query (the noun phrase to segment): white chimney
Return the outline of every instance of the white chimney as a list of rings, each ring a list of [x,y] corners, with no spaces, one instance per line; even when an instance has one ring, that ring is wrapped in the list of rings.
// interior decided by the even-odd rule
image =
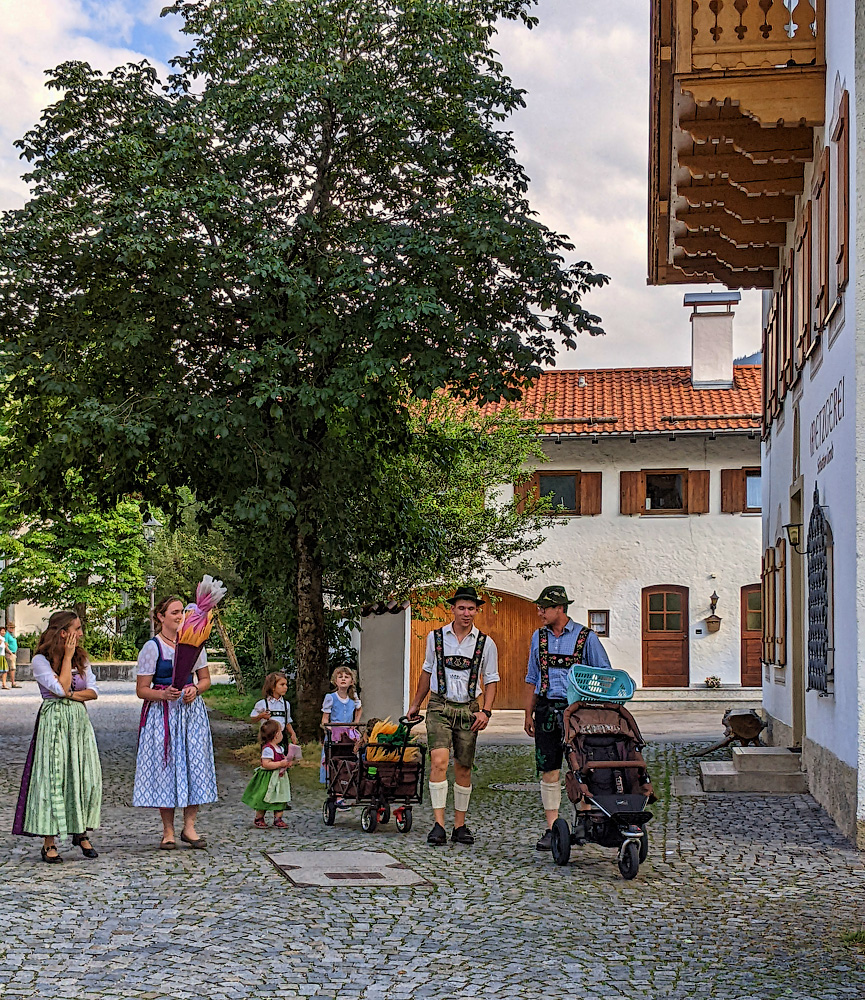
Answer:
[[[723,292],[693,293],[684,295],[684,307],[691,307],[692,345],[691,378],[693,387],[699,389],[731,388],[733,384],[733,340],[732,336],[733,306],[739,303],[741,296],[739,292],[725,291]]]

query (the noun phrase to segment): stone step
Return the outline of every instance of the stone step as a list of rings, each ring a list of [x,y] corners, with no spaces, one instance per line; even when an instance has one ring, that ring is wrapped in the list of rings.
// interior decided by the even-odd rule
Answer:
[[[798,770],[794,773],[782,773],[771,771],[738,771],[731,761],[719,761],[717,762],[701,762],[700,767],[702,788],[707,792],[774,794],[800,794],[808,792],[807,776]]]
[[[732,748],[732,763],[736,770],[742,773],[747,772],[767,772],[789,774],[799,773],[801,769],[801,754],[792,752],[784,747],[741,747],[737,746]]]
[[[642,707],[649,709],[667,711],[685,710],[690,711],[716,711],[723,713],[728,708],[739,710],[760,709],[762,702],[762,688],[744,688],[732,685],[714,689],[703,686],[667,688],[639,687],[629,704],[638,709]]]

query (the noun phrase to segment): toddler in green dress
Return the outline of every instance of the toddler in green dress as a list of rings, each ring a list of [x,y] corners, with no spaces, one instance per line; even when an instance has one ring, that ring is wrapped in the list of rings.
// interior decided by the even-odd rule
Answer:
[[[267,719],[262,723],[259,733],[259,741],[262,745],[259,767],[255,771],[242,796],[243,803],[255,810],[254,827],[266,828],[265,813],[271,810],[274,814],[273,827],[285,830],[287,826],[282,817],[291,797],[290,786],[287,770],[292,764],[280,747],[282,736],[282,727],[276,719]]]

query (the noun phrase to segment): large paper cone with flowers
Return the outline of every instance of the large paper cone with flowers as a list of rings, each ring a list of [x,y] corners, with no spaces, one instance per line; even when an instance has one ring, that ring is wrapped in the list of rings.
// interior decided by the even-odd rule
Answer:
[[[193,669],[198,659],[202,648],[211,634],[214,611],[217,604],[226,594],[227,590],[221,581],[206,575],[196,589],[195,603],[187,605],[178,634],[174,658],[173,687],[181,689],[191,682]]]

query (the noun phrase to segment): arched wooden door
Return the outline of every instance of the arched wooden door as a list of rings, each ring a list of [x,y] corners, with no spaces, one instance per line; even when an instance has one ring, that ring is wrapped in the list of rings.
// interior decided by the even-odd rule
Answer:
[[[535,603],[516,596],[498,591],[489,592],[499,598],[494,605],[489,601],[483,605],[475,619],[477,627],[494,640],[498,651],[500,680],[495,703],[495,709],[522,709],[524,703],[525,677],[531,635],[540,623]],[[410,697],[414,692],[424,659],[427,635],[431,631],[452,620],[449,606],[443,605],[435,611],[433,620],[411,622]]]
[[[761,649],[762,633],[762,597],[760,583],[741,587],[741,617],[740,621],[741,649],[740,664],[742,687],[762,687]]]
[[[689,687],[688,602],[688,588],[671,585],[659,585],[642,590],[642,682],[644,687]]]

